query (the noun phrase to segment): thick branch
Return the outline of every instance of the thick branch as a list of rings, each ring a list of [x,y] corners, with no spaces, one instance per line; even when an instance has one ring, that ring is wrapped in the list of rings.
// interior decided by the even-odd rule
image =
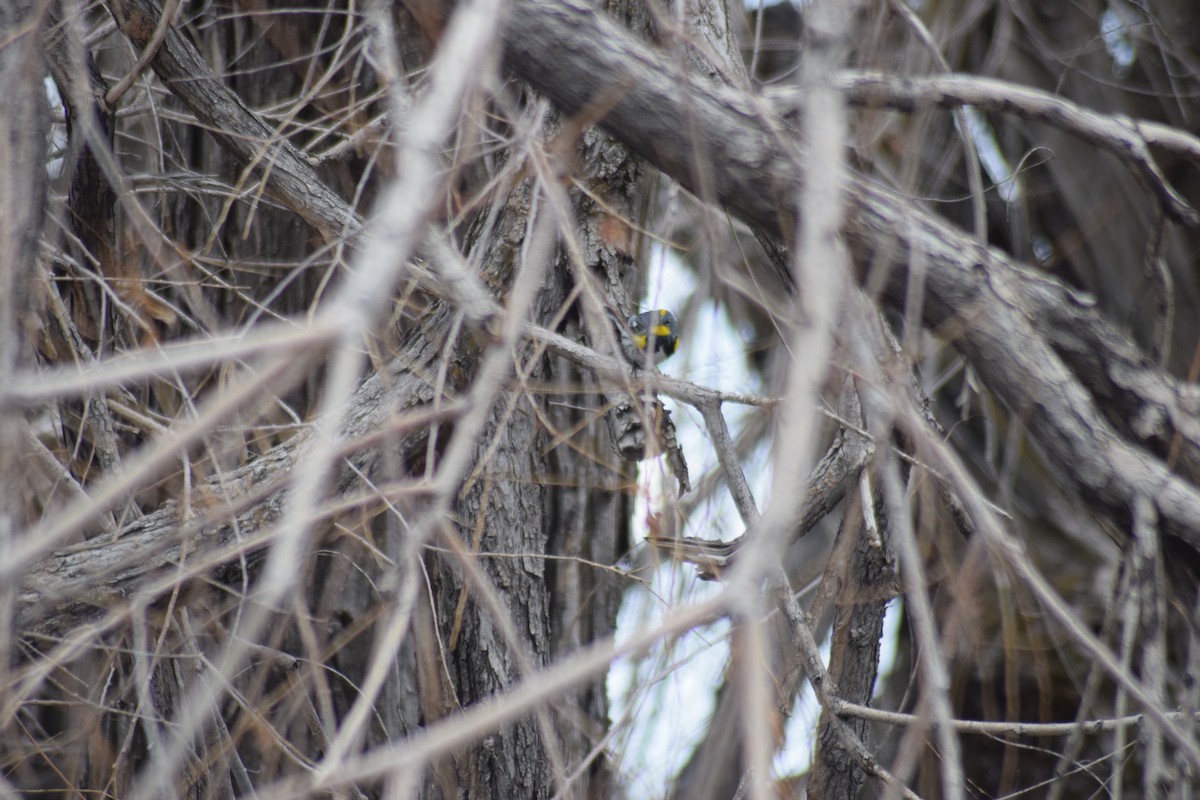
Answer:
[[[212,74],[212,70],[194,46],[172,26],[160,27],[161,9],[151,0],[111,0],[108,7],[122,32],[137,48],[154,53],[151,63],[157,75],[172,92],[182,100],[226,150],[232,154],[243,168],[266,178],[270,193],[328,240],[334,240],[357,228],[359,220],[352,208],[325,184],[301,154],[276,130],[267,124]]]
[[[951,320],[958,322],[955,341],[987,383],[1013,411],[1025,417],[1042,454],[1083,496],[1123,520],[1137,491],[1150,491],[1175,532],[1200,548],[1200,493],[1172,474],[1165,463],[1124,440],[1131,430],[1118,419],[1116,428],[1094,398],[1138,391],[1136,386],[1111,387],[1108,374],[1076,370],[1068,348],[1055,352],[1048,337],[1066,332],[1042,327],[1049,316],[1073,316],[1085,329],[1074,333],[1096,343],[1128,341],[1097,314],[1068,314],[1080,302],[1067,288],[1021,267],[996,250],[981,247],[969,237],[905,199],[859,178],[850,184],[851,211],[845,233],[862,264],[881,253],[892,255],[891,304],[901,307],[908,263],[919,258],[927,271],[928,299],[922,311],[925,323],[934,328]],[[571,112],[593,106],[608,109],[602,125],[706,201],[723,203],[751,223],[787,236],[793,229],[804,164],[778,118],[751,96],[689,77],[680,67],[640,44],[593,7],[569,0],[517,0],[505,37],[507,67]],[[1167,440],[1178,433],[1191,445],[1190,430],[1169,429],[1174,413],[1162,421]],[[1146,409],[1160,409],[1163,399],[1138,395]],[[1177,383],[1159,372],[1160,383],[1177,389]],[[1120,359],[1137,348],[1128,343]]]
[[[17,627],[23,634],[54,635],[95,620],[102,611],[116,609],[136,594],[151,598],[187,576],[197,575],[238,557],[253,555],[268,544],[270,531],[285,506],[289,473],[309,437],[303,433],[273,448],[243,468],[213,480],[196,490],[210,514],[182,520],[180,506],[173,502],[102,537],[52,553],[23,575],[17,607]],[[463,404],[445,399],[436,406],[428,406],[434,391],[426,380],[452,316],[449,312],[428,322],[422,332],[414,332],[403,351],[384,370],[365,379],[350,401],[343,438],[347,441],[353,469],[345,471],[338,490],[345,491],[357,483],[355,475],[370,473],[382,438],[394,446],[397,437],[418,437],[434,423],[457,416],[464,410]],[[630,380],[629,365],[541,328],[526,324],[523,334],[555,353],[620,386]],[[699,407],[724,402],[772,405],[773,401],[755,396],[724,393],[654,373],[638,373],[638,383]],[[806,531],[840,499],[845,487],[830,485],[830,476],[817,472],[826,492],[812,491],[823,500],[812,504],[802,530]],[[398,409],[408,412],[404,417],[391,417]],[[488,313],[496,313],[500,307],[488,304]]]
[[[55,635],[95,620],[104,611],[118,611],[131,598],[141,596],[150,599],[186,577],[200,574],[240,556],[249,557],[264,548],[287,503],[290,474],[310,436],[300,433],[233,473],[219,476],[198,488],[191,504],[208,511],[185,519],[182,505],[171,501],[158,510],[124,525],[115,537],[99,537],[79,545],[54,552],[21,577],[15,627],[24,634]],[[356,451],[346,454],[354,468],[344,471],[338,486],[343,492],[362,474],[370,472],[377,455],[380,435],[393,437],[420,436],[438,419],[461,411],[460,405],[448,404],[424,414],[420,409],[432,399],[432,389],[422,377],[438,351],[435,337],[415,336],[386,369],[364,380],[350,402],[344,434]],[[397,410],[411,410],[408,419],[390,419]],[[449,315],[444,315],[440,326],[431,326],[435,332],[449,327]]]

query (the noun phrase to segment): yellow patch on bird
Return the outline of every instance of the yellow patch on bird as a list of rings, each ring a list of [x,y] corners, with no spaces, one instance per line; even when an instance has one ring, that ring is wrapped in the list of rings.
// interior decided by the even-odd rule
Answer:
[[[636,334],[632,337],[636,347],[643,350],[647,348],[648,338],[646,335]]]
[[[656,338],[668,338],[671,334],[671,330],[669,326],[665,325],[658,325],[653,328],[653,333]]]

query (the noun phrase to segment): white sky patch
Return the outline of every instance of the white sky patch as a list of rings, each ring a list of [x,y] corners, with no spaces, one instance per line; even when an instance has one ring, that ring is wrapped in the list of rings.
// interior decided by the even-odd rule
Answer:
[[[610,750],[631,797],[665,797],[672,782],[706,732],[729,654],[727,621],[693,631],[637,660],[622,659],[613,663],[607,678],[611,722],[620,730]],[[714,303],[700,303],[691,319],[679,319],[685,335],[676,354],[659,367],[663,373],[713,388],[741,392],[761,392],[762,386],[746,365],[744,337],[735,329],[724,308]],[[627,591],[618,616],[617,635],[620,640],[639,629],[657,624],[669,608],[700,601],[719,590],[719,585],[698,580],[691,568],[664,564],[647,577],[651,589]],[[651,261],[647,292],[640,309],[666,308],[679,315],[696,289],[695,275],[670,252],[657,247]],[[806,771],[811,763],[813,740],[820,709],[811,687],[806,682],[786,726],[786,744],[773,761],[777,776]],[[666,398],[694,482],[718,464],[701,416],[691,408]],[[706,508],[692,515],[679,535],[728,541],[743,533],[742,520],[723,489]],[[643,463],[634,513],[634,541],[645,538],[648,515],[662,511],[665,482],[674,481],[662,459]],[[770,440],[763,441],[742,463],[760,510],[768,500]],[[880,675],[886,675],[894,662],[898,619],[894,600],[885,618]],[[753,407],[726,405],[723,409],[733,437],[749,414],[765,412]],[[830,644],[827,638],[820,647],[827,664]]]
[[[613,663],[607,678],[611,720],[620,730],[612,749],[631,797],[661,797],[705,733],[728,656],[729,623],[724,621],[692,631],[667,647],[658,647],[654,653],[635,662],[625,658]],[[626,593],[618,619],[619,639],[642,627],[657,625],[670,606],[696,602],[719,590],[719,585],[701,582],[685,571],[663,568],[651,577],[651,591],[635,590]]]
[[[65,110],[55,82],[51,77],[46,76],[43,81],[50,109],[50,113],[53,120],[50,127],[48,145],[50,152],[50,159],[46,165],[48,176],[53,180],[60,176],[64,167],[64,160],[62,156],[68,145],[68,138],[65,124],[56,121],[65,117]]]
[[[805,772],[810,768],[813,751],[814,739],[820,714],[820,706],[811,684],[806,679],[793,706],[791,714],[785,725],[785,745],[776,755],[773,766],[777,775],[786,776]],[[828,665],[831,651],[831,638],[827,635],[819,645],[822,662]]]
[[[1137,50],[1133,40],[1129,35],[1130,29],[1136,23],[1128,9],[1120,5],[1111,4],[1099,17],[1100,33],[1107,51],[1113,62],[1113,74],[1119,78],[1126,78],[1136,59]]]
[[[680,313],[697,289],[694,274],[665,248],[655,247],[652,253],[647,295],[641,309],[666,308],[677,314],[684,335],[676,354],[659,367],[664,374],[691,381],[710,388],[734,392],[757,392],[762,390],[760,382],[747,366],[744,337],[736,330],[723,306],[710,302],[701,303],[688,319]],[[667,399],[693,481],[717,466],[716,455],[700,415],[692,408]],[[689,522],[685,535],[729,540],[742,532],[740,519],[726,494],[720,494],[720,501]],[[765,452],[757,457],[742,465],[760,506],[766,501]],[[736,434],[749,414],[764,413],[761,409],[727,403],[722,409],[732,435]],[[665,477],[663,469],[652,462],[644,465],[643,475],[653,480]],[[639,505],[647,496],[641,494],[636,517],[643,521],[648,508]],[[651,509],[659,495],[659,486],[650,486]]]
[[[889,601],[885,612],[881,642],[880,660],[876,685],[873,695],[875,698],[879,695],[882,680],[892,672],[895,667],[900,635],[900,625],[904,608],[902,598],[896,597]]]
[[[694,274],[665,248],[655,247],[651,257],[647,294],[640,309],[667,308],[678,315],[683,336],[676,354],[659,367],[664,374],[691,381],[710,388],[736,392],[754,392],[762,390],[759,382],[746,365],[744,339],[733,325],[723,307],[711,302],[702,303],[691,319],[684,318],[681,312],[697,289]],[[717,458],[701,416],[691,407],[666,399],[693,481],[717,467]],[[700,538],[729,540],[741,534],[743,529],[739,515],[726,493],[721,492],[703,513],[694,514],[681,534]],[[635,541],[645,537],[644,523],[648,513],[657,513],[663,502],[663,481],[673,481],[663,458],[642,464],[639,492],[635,502]],[[766,448],[742,465],[761,508],[769,482],[765,474]],[[734,437],[749,414],[765,412],[757,408],[728,404],[722,408],[731,433]]]
[[[761,7],[766,8],[786,2],[790,2],[800,10],[811,4],[812,0],[744,0],[744,5],[747,10],[754,11]]]
[[[611,720],[622,729],[612,749],[631,797],[662,797],[706,731],[728,656],[728,621],[693,631],[637,661],[624,659],[614,662],[607,677]],[[659,367],[663,373],[711,387],[737,391],[754,391],[751,374],[746,365],[744,342],[721,307],[708,302],[700,306],[697,319],[679,319],[685,335],[676,354]],[[648,577],[651,591],[627,591],[618,618],[618,639],[642,627],[655,625],[669,608],[699,601],[720,590],[719,585],[698,580],[693,570],[665,564]],[[696,289],[695,275],[665,248],[655,248],[651,261],[647,292],[640,309],[667,308],[679,316]],[[701,418],[691,408],[666,398],[694,482],[718,463]],[[634,541],[645,538],[647,516],[662,510],[664,482],[674,481],[661,458],[642,465],[634,517]],[[742,533],[743,525],[727,495],[723,493],[704,511],[693,515],[681,535],[728,540]],[[764,484],[764,459],[761,454],[745,465],[752,484]],[[750,409],[729,406],[724,410],[733,433]]]
[[[1020,185],[1009,162],[1003,153],[993,129],[984,116],[971,106],[964,106],[963,110],[967,123],[968,133],[975,145],[982,166],[1001,198],[1009,204],[1021,201]]]
[[[784,776],[806,772],[810,768],[813,751],[813,737],[816,730],[820,714],[820,706],[810,683],[805,681],[785,727],[785,745],[775,758],[774,767],[777,775]],[[872,697],[878,697],[884,681],[891,673],[895,665],[903,604],[901,598],[894,598],[888,603],[885,613],[881,638],[880,661]],[[832,639],[827,635],[820,645],[820,651],[823,662],[828,666]]]
[[[620,760],[619,767],[632,797],[661,797],[705,733],[728,658],[728,622],[722,622],[692,632],[636,662],[624,659],[614,663],[607,678],[613,724],[624,728],[612,750]],[[659,367],[664,373],[714,388],[744,392],[760,389],[746,364],[744,340],[732,324],[723,308],[712,302],[699,305],[696,318],[679,320],[685,335],[676,354]],[[655,624],[669,607],[696,602],[719,590],[719,585],[698,580],[691,569],[666,564],[649,576],[651,591],[628,591],[618,617],[618,638],[642,627]],[[694,274],[665,249],[656,247],[642,309],[667,308],[679,315],[696,289]],[[716,455],[699,414],[689,407],[666,399],[694,481],[717,465]],[[727,494],[722,491],[706,509],[693,515],[680,535],[729,540],[743,533],[743,525]],[[661,459],[643,464],[634,520],[634,540],[645,538],[647,515],[662,509],[664,481],[674,481]],[[768,442],[743,464],[760,505],[768,482],[765,467]],[[734,436],[748,413],[763,413],[758,409],[729,405],[723,409]]]
[[[1055,256],[1055,249],[1053,244],[1047,237],[1040,235],[1034,235],[1031,240],[1032,252],[1037,263],[1044,266],[1050,264]]]

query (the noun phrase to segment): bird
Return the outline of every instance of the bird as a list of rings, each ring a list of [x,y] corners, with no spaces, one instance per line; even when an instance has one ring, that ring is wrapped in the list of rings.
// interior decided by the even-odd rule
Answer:
[[[678,326],[676,318],[668,309],[655,309],[631,315],[627,318],[625,325],[618,327],[623,355],[634,367],[645,368],[649,362],[656,365],[675,353],[679,344]]]

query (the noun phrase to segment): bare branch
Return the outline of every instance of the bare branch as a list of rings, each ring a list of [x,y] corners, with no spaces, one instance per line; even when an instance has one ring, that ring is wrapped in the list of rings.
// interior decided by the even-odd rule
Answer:
[[[882,107],[908,112],[931,107],[954,108],[970,106],[977,110],[1012,114],[1058,127],[1129,162],[1135,172],[1173,220],[1192,226],[1200,225],[1200,213],[1168,181],[1149,150],[1150,146],[1158,146],[1190,159],[1200,161],[1200,139],[1161,124],[1094,112],[1059,96],[1009,82],[972,75],[952,75],[904,78],[874,73],[848,73],[838,77],[838,83],[851,105],[868,108]],[[801,101],[794,90],[772,90],[768,96],[784,116]]]
[[[1153,401],[1126,384],[1106,389],[1112,378],[1076,365],[1068,332],[1038,323],[1069,317],[1075,320],[1074,339],[1109,345],[1100,359],[1113,352],[1119,364],[1137,349],[1097,314],[1071,312],[1086,302],[1054,280],[1030,272],[995,250],[985,247],[901,197],[862,178],[850,178],[851,211],[845,230],[859,263],[871,263],[874,252],[890,263],[888,300],[897,308],[905,303],[908,256],[919,251],[927,272],[928,300],[921,309],[925,324],[934,328],[961,321],[953,340],[1011,410],[1038,409],[1029,419],[1034,443],[1079,492],[1120,518],[1127,519],[1137,487],[1150,486],[1173,533],[1200,549],[1200,492],[1173,475],[1162,461],[1123,441],[1089,393],[1133,392],[1147,406]],[[545,0],[519,0],[505,37],[507,65],[569,111],[579,110],[618,86],[623,89],[602,124],[684,185],[700,191],[702,199],[727,204],[750,223],[785,234],[792,230],[805,161],[780,134],[784,125],[764,104],[749,96],[681,74],[593,9]],[[706,196],[693,171],[693,153],[706,153],[713,172],[705,181],[713,196]],[[1176,382],[1159,376],[1168,387]],[[1062,344],[1061,355],[1050,348]]]
[[[950,724],[956,732],[973,735],[992,736],[1016,736],[1032,738],[1052,736],[1099,735],[1123,728],[1137,728],[1149,721],[1145,713],[1121,717],[1047,723],[968,720],[956,719],[950,720]],[[884,710],[861,704],[852,703],[832,697],[829,707],[838,715],[857,718],[896,727],[904,727],[927,724],[921,716]],[[1167,718],[1177,721],[1200,720],[1200,713],[1180,711],[1168,713]]]
[[[162,81],[180,98],[245,169],[247,178],[251,174],[267,178],[267,185],[272,194],[331,242],[355,233],[361,224],[355,211],[325,184],[302,155],[278,132],[251,111],[241,99],[213,76],[211,69],[192,44],[171,25],[161,26],[162,11],[154,0],[112,0],[108,6],[123,33],[143,52],[152,54],[151,64]]]

